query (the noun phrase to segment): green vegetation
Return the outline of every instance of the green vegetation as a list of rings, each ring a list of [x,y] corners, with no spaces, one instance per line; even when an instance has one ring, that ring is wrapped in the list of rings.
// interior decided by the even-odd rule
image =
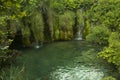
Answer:
[[[24,67],[20,68],[19,67],[15,67],[11,66],[10,69],[2,69],[0,73],[0,79],[3,80],[23,80],[24,78],[24,74],[23,76],[24,71]]]
[[[40,43],[56,41],[65,40],[72,40],[80,31],[83,35],[83,38],[87,41],[99,46],[101,46],[103,50],[102,50],[98,53],[98,57],[100,57],[104,59],[111,64],[115,65],[120,73],[120,7],[120,0],[0,0],[0,69],[7,65],[7,66],[14,62],[17,55],[18,55],[18,51],[12,49],[11,44],[15,44],[15,39],[17,35],[21,36],[21,40],[22,44],[18,46],[20,46],[29,47],[35,44],[40,44]]]
[[[106,1],[108,0],[99,0],[97,4],[94,4],[90,10],[89,10],[91,14],[89,14],[89,17],[91,17],[90,23],[91,21],[93,25],[92,25],[94,28],[91,27],[91,32],[87,37],[88,41],[89,41],[102,45],[100,44],[104,45],[104,49],[100,52],[99,53],[99,57],[103,57],[102,58],[107,60],[108,62],[113,64],[116,65],[120,73],[120,56],[119,58],[120,52],[119,54],[120,50],[119,48],[120,46],[120,35],[119,37],[120,31],[120,22],[119,24],[120,19],[119,16],[120,18],[120,13],[118,5],[119,7],[120,5],[120,1],[118,0],[114,1],[112,0]]]
[[[114,77],[110,76],[106,77],[101,80],[116,80]]]
[[[108,40],[110,32],[107,28],[108,27],[103,26],[105,27],[101,26],[97,26],[92,28],[91,27],[90,34],[88,34],[87,38],[86,36],[87,41],[91,42],[95,44],[102,45],[100,46],[104,45],[107,45],[108,44]]]
[[[63,12],[65,13],[59,16],[59,27],[60,31],[59,29],[60,33],[60,39],[63,40],[71,40],[73,37],[73,32],[74,18],[74,13],[70,11],[65,11],[67,12]]]

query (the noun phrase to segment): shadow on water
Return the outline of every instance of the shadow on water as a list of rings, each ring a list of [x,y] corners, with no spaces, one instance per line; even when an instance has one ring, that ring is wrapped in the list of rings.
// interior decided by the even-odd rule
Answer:
[[[17,62],[20,64],[25,66],[25,80],[100,80],[105,76],[110,75],[112,74],[114,69],[104,61],[96,57],[97,53],[100,49],[100,47],[97,47],[93,45],[86,43],[88,42],[80,41],[70,41],[68,42],[57,42],[49,44],[44,45],[43,47],[39,49],[31,48],[24,50],[22,50],[23,53],[21,57],[18,57]]]

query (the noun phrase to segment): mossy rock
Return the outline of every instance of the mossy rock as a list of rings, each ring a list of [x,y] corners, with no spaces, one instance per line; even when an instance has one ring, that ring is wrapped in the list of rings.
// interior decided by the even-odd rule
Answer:
[[[29,37],[27,37],[23,39],[23,43],[25,47],[30,47],[31,45],[31,43]]]

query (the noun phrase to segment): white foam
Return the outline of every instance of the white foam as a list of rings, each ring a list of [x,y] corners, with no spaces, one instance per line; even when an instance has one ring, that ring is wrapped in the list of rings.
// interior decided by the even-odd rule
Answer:
[[[98,69],[83,67],[77,67],[73,68],[68,68],[58,69],[51,74],[51,76],[52,80],[101,80],[103,78],[104,74],[103,72]]]

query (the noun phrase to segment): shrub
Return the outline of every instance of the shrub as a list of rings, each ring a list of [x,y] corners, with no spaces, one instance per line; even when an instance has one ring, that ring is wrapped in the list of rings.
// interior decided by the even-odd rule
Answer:
[[[104,48],[104,50],[100,52],[99,51],[99,56],[105,59],[110,63],[111,63],[115,64],[118,68],[119,70],[120,68],[120,34],[116,32],[113,32],[110,36],[108,42],[109,40],[109,46]],[[120,70],[119,71],[120,73]]]
[[[86,40],[93,43],[101,45],[107,45],[108,44],[108,40],[110,32],[106,27],[102,26],[99,26],[91,28],[90,34],[87,35]]]

